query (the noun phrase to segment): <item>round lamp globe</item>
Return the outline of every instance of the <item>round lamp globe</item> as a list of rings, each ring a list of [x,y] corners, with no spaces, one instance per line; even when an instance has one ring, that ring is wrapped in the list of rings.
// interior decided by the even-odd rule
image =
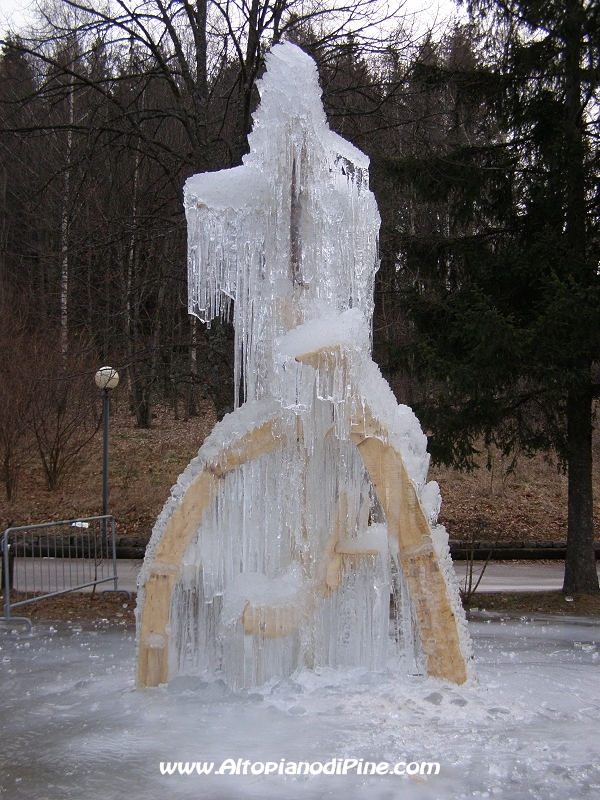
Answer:
[[[95,384],[101,389],[112,389],[116,388],[119,382],[119,374],[115,369],[109,366],[103,366],[95,373]]]

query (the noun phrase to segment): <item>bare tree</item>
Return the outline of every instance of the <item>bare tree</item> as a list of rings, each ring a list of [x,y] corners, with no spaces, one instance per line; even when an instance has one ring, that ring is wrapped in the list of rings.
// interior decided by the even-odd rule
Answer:
[[[231,393],[232,338],[224,320],[208,331],[198,324],[195,331],[185,313],[185,225],[181,200],[182,183],[192,172],[229,167],[240,162],[245,151],[265,49],[282,38],[294,38],[326,64],[342,63],[366,53],[373,60],[385,49],[377,25],[389,16],[388,7],[372,0],[353,0],[348,5],[321,0],[251,0],[171,0],[122,0],[109,7],[83,0],[44,0],[37,29],[10,46],[33,72],[32,86],[21,104],[36,111],[30,120],[6,121],[0,133],[26,140],[51,156],[39,159],[32,196],[40,199],[31,227],[36,248],[31,263],[32,296],[46,305],[43,315],[49,325],[62,326],[64,340],[87,335],[103,358],[122,358],[132,411],[141,427],[151,424],[153,398],[158,390],[172,391],[175,378],[213,398],[219,417],[233,405]],[[323,68],[323,79],[329,81],[336,71]],[[188,393],[188,412],[193,410],[193,392]]]
[[[48,346],[48,342],[37,342],[28,364],[28,369],[34,368],[34,373],[28,371],[24,378],[29,383],[30,401],[30,423],[49,491],[58,488],[62,480],[73,472],[86,456],[86,449],[100,428],[101,420],[99,397],[93,382],[94,368],[90,369],[86,353],[75,353],[72,347],[66,357],[59,346]]]
[[[23,314],[19,312],[14,298],[5,290],[0,302],[0,475],[5,488],[6,499],[11,502],[17,491],[20,471],[26,460],[30,457],[34,442],[28,424],[30,419],[31,397],[27,383],[22,379],[21,370],[27,352],[30,335],[26,327]]]

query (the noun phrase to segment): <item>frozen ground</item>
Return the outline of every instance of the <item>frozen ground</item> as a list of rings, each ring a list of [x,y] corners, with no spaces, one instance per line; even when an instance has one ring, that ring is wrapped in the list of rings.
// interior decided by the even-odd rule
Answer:
[[[252,694],[230,694],[219,684],[205,684],[193,679],[180,679],[168,689],[134,691],[134,643],[132,631],[93,627],[36,625],[31,635],[0,633],[2,690],[0,797],[15,800],[114,800],[275,798],[282,800],[309,798],[453,800],[466,797],[531,798],[564,800],[600,797],[600,620],[508,618],[489,614],[471,622],[479,678],[477,685],[455,688],[430,679],[358,672],[303,673]],[[438,776],[356,775],[356,770],[340,776],[214,775],[227,758],[263,762],[329,762],[334,758],[352,758],[375,762],[440,762]],[[162,775],[159,762],[214,762],[213,775]]]

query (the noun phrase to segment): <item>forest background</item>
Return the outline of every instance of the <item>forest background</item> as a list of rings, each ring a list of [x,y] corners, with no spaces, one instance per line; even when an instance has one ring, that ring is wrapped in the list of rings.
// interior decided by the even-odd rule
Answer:
[[[373,354],[401,402],[411,405],[424,424],[436,464],[467,471],[481,465],[499,489],[499,502],[476,501],[464,530],[491,539],[501,517],[506,476],[521,468],[541,476],[535,489],[525,480],[522,505],[540,511],[534,524],[567,536],[565,592],[596,592],[593,501],[593,424],[600,372],[598,85],[600,78],[600,4],[580,1],[475,0],[466,7],[470,17],[443,29],[416,32],[414,15],[375,0],[341,2],[284,0],[119,0],[106,4],[56,0],[38,5],[31,27],[5,36],[0,63],[0,474],[5,488],[5,524],[37,521],[42,512],[74,517],[81,510],[64,506],[65,485],[79,485],[98,468],[93,460],[100,421],[100,398],[91,378],[100,364],[109,363],[121,372],[117,420],[122,440],[144,444],[158,427],[166,433],[156,447],[123,447],[115,491],[126,493],[140,479],[147,489],[120,522],[144,528],[164,499],[151,476],[155,470],[171,483],[215,420],[233,409],[232,332],[228,319],[207,327],[187,314],[186,239],[181,187],[189,174],[237,166],[246,151],[266,49],[279,40],[292,40],[316,58],[330,126],[370,156],[372,186],[382,215]],[[461,505],[473,492],[468,477],[457,483],[449,514],[460,530]],[[180,419],[188,422],[187,433],[167,434]],[[54,500],[40,500],[34,482]]]

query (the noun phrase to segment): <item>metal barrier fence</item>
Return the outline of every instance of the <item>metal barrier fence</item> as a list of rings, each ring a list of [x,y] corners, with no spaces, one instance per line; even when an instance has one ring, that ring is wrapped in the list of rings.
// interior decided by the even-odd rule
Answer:
[[[50,523],[8,528],[4,533],[1,543],[2,567],[2,584],[4,599],[4,620],[28,622],[27,618],[12,616],[12,610],[40,600],[106,583],[113,582],[113,591],[118,591],[114,517],[106,515]]]

